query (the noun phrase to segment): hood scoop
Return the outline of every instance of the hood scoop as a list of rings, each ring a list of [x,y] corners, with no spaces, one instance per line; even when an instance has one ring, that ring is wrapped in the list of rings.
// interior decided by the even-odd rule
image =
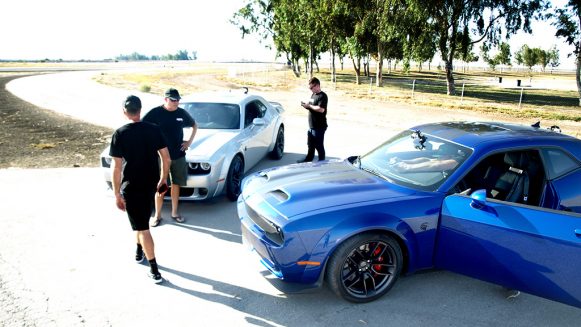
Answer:
[[[288,200],[290,197],[287,193],[279,189],[266,193],[266,197],[270,197],[273,200],[277,202],[272,204],[279,204]]]

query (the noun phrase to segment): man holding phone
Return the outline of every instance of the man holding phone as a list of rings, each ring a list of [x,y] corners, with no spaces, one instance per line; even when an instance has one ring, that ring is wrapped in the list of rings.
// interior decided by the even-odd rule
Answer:
[[[310,162],[314,160],[315,149],[317,152],[319,161],[325,160],[324,137],[326,130],[328,126],[326,117],[327,113],[327,108],[328,98],[325,92],[321,91],[320,80],[313,76],[309,81],[308,86],[312,93],[309,103],[301,101],[301,106],[309,111],[308,122],[309,120],[309,126],[307,143],[308,147],[308,152],[305,158],[296,162]]]
[[[156,192],[164,194],[167,190],[167,180],[170,163],[170,157],[166,142],[160,128],[153,124],[141,121],[141,101],[138,97],[131,95],[126,98],[123,104],[123,111],[125,115],[131,122],[121,127],[115,131],[112,137],[109,154],[113,158],[111,167],[112,171],[112,185],[115,196],[116,205],[121,211],[126,211],[132,228],[136,233],[137,248],[134,260],[139,263],[146,257],[150,266],[150,271],[148,275],[155,283],[160,283],[164,280],[159,272],[155,256],[153,239],[149,230],[149,221],[154,205],[154,196]]]

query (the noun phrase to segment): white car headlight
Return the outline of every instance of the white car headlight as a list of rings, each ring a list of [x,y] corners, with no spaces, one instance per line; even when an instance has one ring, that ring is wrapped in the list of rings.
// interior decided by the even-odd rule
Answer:
[[[194,162],[195,163],[190,163],[188,164],[190,169],[194,170],[197,169],[199,164]]]
[[[210,170],[211,166],[209,163],[201,163],[200,165],[201,169],[206,171]]]

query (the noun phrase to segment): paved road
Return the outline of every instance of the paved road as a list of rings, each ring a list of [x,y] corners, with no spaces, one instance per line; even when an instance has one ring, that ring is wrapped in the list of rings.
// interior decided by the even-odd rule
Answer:
[[[147,266],[133,263],[134,243],[126,216],[115,208],[113,199],[106,189],[99,169],[80,169],[0,170],[0,222],[3,230],[0,239],[0,326],[124,326],[129,325],[160,326],[397,326],[579,326],[581,310],[526,294],[512,300],[506,300],[500,287],[447,272],[433,271],[402,278],[388,295],[372,303],[356,305],[341,300],[326,289],[306,294],[282,294],[264,277],[264,273],[242,245],[235,205],[222,197],[210,202],[183,203],[181,208],[188,221],[180,225],[167,221],[152,231],[156,242],[156,250],[162,273],[167,280],[163,285],[153,285],[146,277]],[[83,93],[78,93],[72,84],[64,87],[71,93],[44,107],[64,110],[82,103],[85,111],[107,108],[106,101],[114,102],[116,109],[126,91],[99,91],[102,87],[85,82],[87,75],[67,73],[61,82],[82,85]],[[329,131],[329,155],[340,157],[372,147],[369,140],[379,141],[391,132],[368,126],[356,126],[336,120]],[[287,153],[281,162],[266,160],[254,169],[293,162],[304,150],[304,121],[292,116],[287,131]],[[18,94],[33,103],[32,83],[27,94]],[[98,95],[88,101],[83,100],[88,91]],[[43,89],[50,87],[36,84]]]

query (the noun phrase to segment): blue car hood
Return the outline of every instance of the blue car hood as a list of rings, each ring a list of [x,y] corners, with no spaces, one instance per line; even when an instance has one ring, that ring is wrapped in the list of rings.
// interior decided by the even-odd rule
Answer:
[[[258,173],[250,177],[244,182],[242,195],[245,201],[250,204],[265,201],[276,211],[288,218],[311,211],[365,202],[381,200],[388,200],[414,195],[416,191],[393,184],[355,167],[347,161],[331,161],[322,163],[294,165],[280,167]]]

